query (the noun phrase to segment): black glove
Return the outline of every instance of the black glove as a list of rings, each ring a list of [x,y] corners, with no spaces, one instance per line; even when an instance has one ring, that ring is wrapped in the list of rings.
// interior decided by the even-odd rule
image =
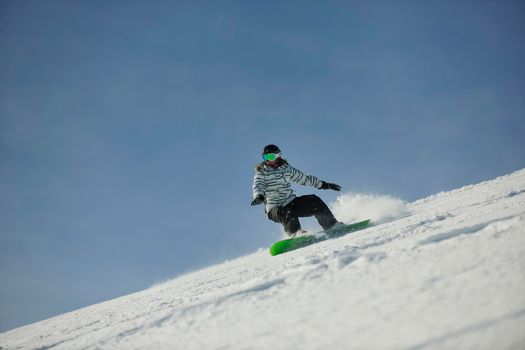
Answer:
[[[265,199],[266,198],[262,195],[258,195],[251,203],[252,206],[258,205],[263,203]]]
[[[335,191],[339,191],[341,190],[341,186],[338,185],[333,183],[330,183],[322,181],[322,183],[320,189],[330,189]]]

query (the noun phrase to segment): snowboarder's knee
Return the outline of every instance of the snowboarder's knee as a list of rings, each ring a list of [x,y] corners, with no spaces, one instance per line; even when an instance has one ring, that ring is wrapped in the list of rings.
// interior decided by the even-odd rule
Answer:
[[[275,207],[270,209],[267,214],[268,218],[273,221],[276,222],[281,223],[289,221],[292,216],[293,218],[293,214],[291,209],[287,207],[282,207],[278,206],[280,207]]]
[[[322,202],[321,198],[314,194],[310,194],[312,195],[308,195],[309,199],[313,202],[315,203],[315,202],[319,203],[317,202]]]

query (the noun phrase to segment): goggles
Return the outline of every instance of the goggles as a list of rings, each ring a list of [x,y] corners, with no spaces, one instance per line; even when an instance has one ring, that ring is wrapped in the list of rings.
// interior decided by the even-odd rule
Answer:
[[[282,156],[281,155],[280,153],[269,153],[267,154],[263,154],[262,157],[264,161],[274,161]]]

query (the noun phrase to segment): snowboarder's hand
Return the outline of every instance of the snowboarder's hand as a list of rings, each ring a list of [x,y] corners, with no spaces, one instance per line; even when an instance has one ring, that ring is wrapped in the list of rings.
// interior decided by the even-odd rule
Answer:
[[[263,195],[258,195],[251,203],[252,206],[258,205],[263,203],[265,198],[264,197]]]
[[[341,190],[341,186],[337,185],[337,184],[325,182],[323,181],[321,186],[320,189],[330,189],[335,191],[339,191]]]

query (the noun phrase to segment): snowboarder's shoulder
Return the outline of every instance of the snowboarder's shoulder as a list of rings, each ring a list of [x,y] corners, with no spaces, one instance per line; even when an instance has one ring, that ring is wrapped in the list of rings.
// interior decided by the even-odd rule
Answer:
[[[286,169],[291,167],[287,160],[281,158],[279,166],[280,169]]]
[[[283,159],[283,164],[280,166],[284,169],[291,170],[291,169],[295,169],[288,161]]]

